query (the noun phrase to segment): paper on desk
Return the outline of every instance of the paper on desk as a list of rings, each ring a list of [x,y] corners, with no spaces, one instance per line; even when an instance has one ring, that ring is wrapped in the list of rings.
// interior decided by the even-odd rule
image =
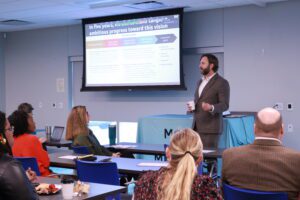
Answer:
[[[203,153],[210,153],[215,152],[215,150],[203,150]]]
[[[77,156],[70,155],[66,155],[64,156],[58,157],[64,159],[68,159],[73,160],[77,158]]]
[[[123,149],[134,148],[137,146],[135,145],[112,145],[113,148],[118,148]]]
[[[154,162],[150,163],[152,162],[148,162],[146,163],[140,163],[136,164],[139,166],[146,167],[165,167],[169,164],[166,162]]]

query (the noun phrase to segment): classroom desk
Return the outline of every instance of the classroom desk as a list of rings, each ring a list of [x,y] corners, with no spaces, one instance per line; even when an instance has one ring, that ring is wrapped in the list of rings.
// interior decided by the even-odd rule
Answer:
[[[138,166],[139,163],[157,163],[162,164],[165,162],[157,161],[152,161],[141,159],[121,158],[117,158],[111,157],[113,163],[114,161],[117,165],[118,169],[120,173],[129,174],[139,174],[143,172],[144,171],[152,170],[156,170],[160,169],[160,166]],[[66,159],[60,158],[61,156],[72,155],[77,155],[79,154],[70,153],[70,151],[64,151],[60,152],[57,152],[49,154],[50,160],[50,166],[59,167],[70,168],[74,169],[76,168],[75,163],[75,161],[70,159]],[[96,162],[106,158],[110,158],[107,156],[97,156],[97,158]]]
[[[62,147],[66,147],[71,148],[72,142],[73,141],[69,141],[61,139],[60,141],[50,141],[46,140],[43,144],[46,146],[54,146],[59,148]]]
[[[77,200],[86,199],[90,200],[97,199],[102,199],[104,200],[106,196],[123,192],[126,192],[126,187],[120,186],[111,185],[94,183],[87,183],[90,185],[90,189],[88,194],[83,194],[82,196],[78,197],[73,197],[73,200]],[[39,195],[39,199],[42,200],[63,200],[62,193],[61,191],[57,193],[52,195]],[[37,177],[37,182],[41,183],[60,184],[60,179],[55,178],[41,177]]]
[[[134,154],[142,154],[160,156],[164,156],[165,154],[165,150],[163,145],[159,144],[149,144],[131,143],[118,143],[117,145],[107,146],[105,146],[113,149],[116,151],[120,151],[121,153],[125,151],[126,152]],[[205,150],[204,150],[203,154],[205,158],[221,158],[223,153],[224,149],[218,149],[217,151],[211,152],[206,153]],[[128,147],[129,148],[124,148],[124,147]]]

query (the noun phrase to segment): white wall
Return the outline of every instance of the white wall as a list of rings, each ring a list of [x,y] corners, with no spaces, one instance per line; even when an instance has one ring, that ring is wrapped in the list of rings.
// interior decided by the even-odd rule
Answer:
[[[273,106],[276,102],[280,102],[284,103],[284,109],[282,113],[286,128],[289,123],[293,124],[294,129],[294,133],[286,133],[284,143],[289,146],[300,150],[299,143],[300,135],[299,117],[300,113],[299,109],[300,97],[298,90],[300,83],[299,75],[300,41],[300,27],[299,23],[300,15],[300,1],[291,1],[282,3],[272,4],[262,8],[251,6],[224,9],[224,51],[225,77],[230,81],[231,89],[231,110],[247,110],[256,111],[267,106]],[[294,111],[287,111],[287,103],[294,103]]]
[[[67,104],[67,92],[60,93],[56,91],[56,78],[64,78],[67,84],[68,64],[68,39],[69,27],[61,27],[59,28],[45,29],[39,30],[16,32],[7,34],[5,50],[6,104],[6,110],[8,114],[15,110],[20,103],[25,102],[33,103],[35,119],[39,128],[43,128],[45,124],[56,125],[65,125],[65,121],[68,111],[66,106]],[[52,107],[53,103],[63,103],[64,108],[60,109],[55,109]],[[68,89],[66,84],[65,91]]]
[[[229,80],[231,87],[231,96],[230,109],[236,111],[256,111],[265,106],[271,106],[280,101],[285,105],[289,102],[294,103],[294,110],[290,112],[283,111],[284,122],[294,124],[294,133],[287,133],[284,141],[285,145],[300,150],[298,143],[300,130],[297,119],[300,114],[298,109],[299,95],[296,88],[300,82],[297,78],[299,73],[297,60],[300,56],[300,28],[298,20],[300,16],[300,1],[289,1],[274,4],[270,4],[265,7],[248,6],[189,13],[185,16],[184,42],[183,46],[189,48],[187,52],[194,52],[194,54],[185,54],[183,58],[187,91],[153,92],[118,92],[92,93],[88,94],[82,93],[78,103],[87,105],[95,119],[104,120],[117,120],[128,121],[135,120],[139,117],[150,114],[171,113],[185,113],[185,100],[192,98],[196,80],[198,79],[199,72],[197,67],[199,56],[195,52],[201,52],[205,46],[204,51],[211,51],[216,47],[224,50],[224,70],[225,78]],[[6,112],[11,113],[19,103],[26,101],[31,102],[35,108],[36,119],[39,129],[46,124],[55,125],[65,125],[66,118],[68,113],[67,104],[68,99],[67,86],[64,93],[56,93],[56,78],[64,78],[66,84],[68,80],[68,57],[82,55],[82,45],[81,26],[71,26],[37,30],[8,33],[5,42]],[[60,103],[65,104],[63,109],[52,109],[52,103]],[[41,101],[43,105],[42,109],[38,107]],[[219,54],[222,60],[223,55]]]
[[[185,13],[184,18],[184,27],[183,48],[188,48],[211,47],[218,47],[224,45],[223,36],[223,17],[224,13],[222,9],[217,9],[213,10],[199,12],[195,12]]]

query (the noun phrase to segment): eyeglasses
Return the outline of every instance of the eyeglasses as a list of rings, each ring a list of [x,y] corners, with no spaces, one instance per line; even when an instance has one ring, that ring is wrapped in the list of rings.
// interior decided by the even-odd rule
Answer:
[[[4,130],[7,131],[12,131],[13,132],[14,131],[14,127],[12,126]]]

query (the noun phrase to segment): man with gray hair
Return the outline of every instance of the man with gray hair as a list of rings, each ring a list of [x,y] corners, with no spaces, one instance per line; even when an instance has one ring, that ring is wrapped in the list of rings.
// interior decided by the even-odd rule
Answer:
[[[288,200],[300,200],[300,152],[298,152],[283,146],[281,141],[284,133],[281,114],[276,110],[272,108],[264,108],[257,114],[254,126],[255,140],[253,144],[228,149],[223,152],[222,181],[230,185],[240,188],[253,190],[277,192],[288,192]]]

